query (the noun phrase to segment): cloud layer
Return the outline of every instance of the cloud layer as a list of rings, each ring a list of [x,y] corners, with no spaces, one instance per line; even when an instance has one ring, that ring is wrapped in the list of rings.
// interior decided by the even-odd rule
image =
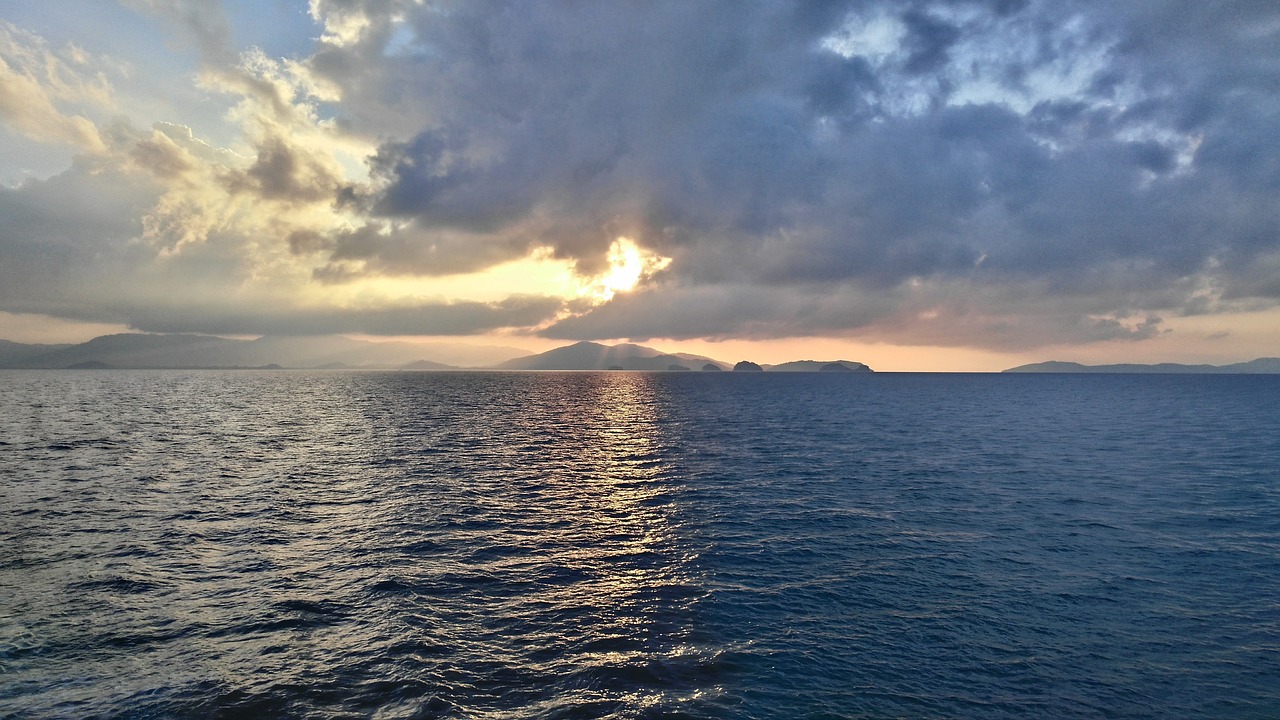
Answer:
[[[557,338],[762,338],[840,334],[896,342],[1008,349],[1158,335],[1169,317],[1276,307],[1280,298],[1280,144],[1280,8],[1270,2],[1203,3],[1192,0],[1113,4],[1025,1],[785,3],[534,3],[311,0],[318,37],[309,55],[275,59],[262,50],[235,48],[225,19],[202,4],[170,0],[134,4],[199,44],[202,91],[232,100],[239,144],[218,148],[187,131],[181,118],[127,119],[106,111],[115,78],[11,25],[0,36],[0,118],[32,142],[73,145],[79,157],[63,174],[0,190],[0,310],[129,323],[147,330],[469,334],[507,327]],[[598,304],[552,292],[481,301],[466,298],[363,296],[350,290],[386,278],[432,280],[537,256],[565,261],[585,280],[607,269],[609,249],[620,236],[671,262],[635,289]]]

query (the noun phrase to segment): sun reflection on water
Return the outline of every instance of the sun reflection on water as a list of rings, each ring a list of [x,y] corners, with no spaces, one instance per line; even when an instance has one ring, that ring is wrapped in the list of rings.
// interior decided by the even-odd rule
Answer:
[[[582,574],[583,581],[545,589],[544,599],[560,607],[592,608],[593,623],[581,627],[580,651],[570,657],[570,663],[617,673],[700,663],[697,649],[690,644],[694,605],[701,593],[694,568],[695,555],[680,531],[677,475],[668,462],[659,425],[661,402],[651,375],[638,373],[592,373],[561,376],[558,424],[564,434],[559,445],[563,471],[554,479],[575,501],[552,510],[572,529],[564,535],[558,559],[570,570]],[[682,700],[669,693],[655,692],[646,699],[632,694],[624,700],[632,707]]]
[[[682,505],[683,485],[663,430],[668,396],[657,376],[630,373],[282,374],[247,373],[125,375],[88,409],[104,427],[119,420],[111,408],[128,407],[125,442],[94,441],[82,448],[45,441],[32,451],[79,453],[87,478],[58,497],[100,537],[120,544],[60,569],[44,563],[30,592],[52,609],[38,617],[53,647],[87,635],[89,643],[121,650],[93,667],[95,681],[51,699],[111,705],[125,695],[153,697],[154,716],[174,716],[192,694],[217,708],[252,698],[268,716],[299,716],[341,694],[347,714],[365,716],[395,695],[397,716],[527,717],[532,716],[633,717],[637,713],[668,714],[715,693],[717,653],[698,633],[705,591]],[[112,609],[94,629],[65,622],[67,608]],[[132,399],[141,382],[165,397],[163,415]],[[111,459],[152,454],[145,476]],[[107,488],[131,498],[127,503],[100,506]],[[61,482],[52,476],[31,487],[36,499]],[[125,588],[108,606],[102,588]],[[47,555],[68,553],[51,537]]]

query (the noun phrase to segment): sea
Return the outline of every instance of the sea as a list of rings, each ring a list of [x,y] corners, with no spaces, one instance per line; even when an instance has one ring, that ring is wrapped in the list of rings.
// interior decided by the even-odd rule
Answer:
[[[445,372],[99,370],[0,372],[0,718],[1280,718],[1280,376],[815,373]]]

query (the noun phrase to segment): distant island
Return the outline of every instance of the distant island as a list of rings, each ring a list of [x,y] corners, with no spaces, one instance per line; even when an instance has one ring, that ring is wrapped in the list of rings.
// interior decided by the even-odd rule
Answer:
[[[1004,370],[1003,373],[1083,373],[1112,374],[1280,374],[1280,358],[1260,358],[1251,361],[1218,366],[1205,364],[1192,365],[1171,363],[1086,365],[1074,362],[1050,361],[1024,365]]]
[[[695,365],[714,364],[722,368],[728,366],[711,358],[683,353],[666,353],[652,348],[630,343],[625,343],[611,346],[593,342],[583,341],[541,353],[516,358],[496,365],[496,369],[513,370],[603,370],[660,371],[679,372],[689,370]]]
[[[844,360],[828,361],[800,360],[769,366],[764,369],[774,372],[872,372],[871,368],[860,362]]]
[[[188,334],[123,333],[101,336],[80,344],[28,344],[0,340],[0,369],[276,369],[349,370],[372,369],[416,371],[442,371],[476,369],[521,370],[692,372],[755,371],[782,372],[872,372],[865,364],[848,360],[825,361],[804,360],[763,366],[747,360],[734,365],[701,355],[665,352],[632,343],[609,345],[584,341],[531,355],[514,348],[433,343],[375,342],[335,336],[313,337],[265,336],[254,341]],[[497,361],[473,362],[497,356]]]

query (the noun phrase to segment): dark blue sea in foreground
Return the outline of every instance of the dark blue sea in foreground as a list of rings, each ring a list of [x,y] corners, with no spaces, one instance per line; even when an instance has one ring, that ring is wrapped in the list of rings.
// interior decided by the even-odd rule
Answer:
[[[0,372],[0,718],[1280,718],[1280,376],[257,372],[253,371]]]

